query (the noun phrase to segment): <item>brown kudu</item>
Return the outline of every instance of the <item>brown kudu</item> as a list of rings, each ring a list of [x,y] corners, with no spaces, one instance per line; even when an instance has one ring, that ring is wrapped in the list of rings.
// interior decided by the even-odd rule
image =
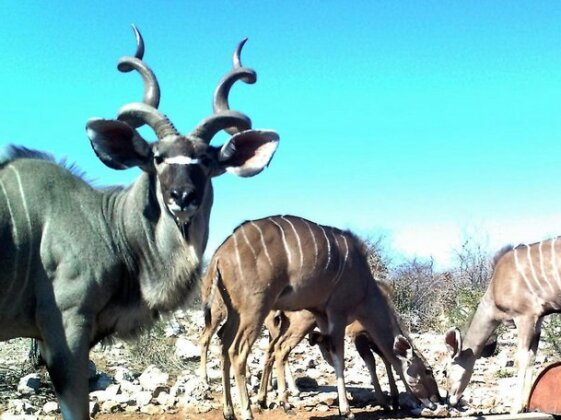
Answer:
[[[233,418],[229,373],[232,366],[239,394],[242,418],[251,419],[252,415],[246,384],[246,371],[247,357],[270,310],[295,311],[305,309],[312,311],[322,332],[336,372],[340,414],[353,417],[346,396],[344,378],[344,337],[346,325],[356,319],[360,321],[387,359],[403,378],[415,397],[429,405],[440,400],[438,388],[431,371],[402,334],[396,316],[370,272],[363,243],[350,232],[323,226],[295,216],[273,216],[243,223],[224,242],[215,253],[211,262],[212,278],[227,308],[227,316],[221,336],[222,340],[224,411],[225,418]],[[211,299],[206,306],[213,304]]]
[[[474,313],[467,328],[463,334],[455,328],[450,329],[444,337],[451,356],[450,364],[447,369],[449,402],[452,406],[458,403],[472,375],[475,361],[481,356],[489,338],[500,324],[514,325],[518,331],[517,359],[518,363],[518,384],[511,412],[524,412],[531,385],[532,367],[538,347],[543,319],[545,315],[561,312],[561,259],[561,241],[555,238],[528,245],[508,246],[495,255],[493,274],[486,292]]]
[[[298,395],[299,391],[291,378],[290,370],[287,363],[289,354],[301,341],[307,334],[311,345],[318,345],[322,354],[328,363],[333,366],[333,362],[324,341],[324,335],[314,329],[317,325],[314,315],[310,311],[303,310],[295,312],[287,311],[271,312],[264,323],[270,332],[271,339],[267,351],[257,401],[262,407],[266,406],[267,387],[274,363],[278,378],[278,384],[279,406],[288,407],[288,389],[291,395]],[[346,335],[350,337],[369,371],[374,388],[377,401],[384,405],[388,404],[381,388],[376,371],[376,364],[373,352],[382,358],[387,372],[393,407],[397,409],[399,404],[399,394],[395,381],[390,363],[385,359],[381,351],[376,344],[370,337],[360,322],[356,320],[346,327]],[[283,373],[286,369],[288,388],[285,383]],[[269,320],[271,315],[275,315],[273,326]]]

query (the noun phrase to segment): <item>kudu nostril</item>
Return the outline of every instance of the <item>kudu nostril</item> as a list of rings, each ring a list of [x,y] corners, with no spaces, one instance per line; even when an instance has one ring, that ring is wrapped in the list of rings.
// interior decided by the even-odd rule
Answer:
[[[181,209],[185,209],[194,203],[196,206],[196,193],[193,191],[180,191],[175,189],[170,191],[170,195],[171,197]]]

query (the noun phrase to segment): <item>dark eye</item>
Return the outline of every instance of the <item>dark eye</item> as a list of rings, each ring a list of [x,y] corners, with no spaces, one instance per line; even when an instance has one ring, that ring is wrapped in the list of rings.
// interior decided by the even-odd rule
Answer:
[[[155,155],[154,158],[155,163],[159,165],[160,164],[163,162],[163,159],[161,155]]]
[[[202,165],[207,167],[210,166],[212,161],[210,157],[208,156],[204,156],[200,158],[200,162]]]

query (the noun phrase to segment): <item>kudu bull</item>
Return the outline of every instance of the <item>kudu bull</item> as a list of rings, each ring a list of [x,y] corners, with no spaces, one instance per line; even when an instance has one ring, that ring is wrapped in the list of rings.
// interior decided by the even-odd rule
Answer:
[[[518,344],[517,348],[518,374],[517,388],[512,407],[512,412],[524,412],[532,383],[532,367],[538,347],[543,319],[547,315],[561,312],[561,240],[555,238],[528,245],[509,246],[498,252],[494,260],[493,274],[486,292],[474,313],[463,335],[454,327],[445,334],[445,341],[451,356],[450,364],[447,369],[449,401],[451,405],[457,405],[472,375],[475,361],[481,356],[489,338],[501,323],[516,327],[518,331]]]
[[[292,216],[274,216],[243,223],[226,239],[213,256],[210,267],[215,267],[213,280],[227,308],[227,317],[221,334],[223,366],[224,413],[226,418],[233,418],[229,378],[230,366],[232,366],[239,393],[242,418],[249,420],[252,416],[246,384],[246,367],[247,357],[265,319],[271,310],[295,311],[305,309],[313,312],[326,339],[326,346],[332,358],[336,374],[340,414],[352,417],[345,391],[344,376],[344,337],[346,325],[356,319],[360,321],[386,357],[405,379],[415,395],[427,401],[440,399],[437,386],[431,371],[424,366],[420,371],[410,365],[414,360],[412,347],[396,339],[399,329],[396,318],[371,274],[362,242],[351,233],[319,225],[304,219]],[[415,369],[416,376],[408,376]]]
[[[162,313],[171,311],[184,304],[197,286],[202,256],[207,242],[209,220],[213,197],[211,178],[227,171],[243,177],[258,174],[269,162],[279,141],[275,132],[252,130],[249,117],[228,109],[228,93],[234,82],[240,79],[252,84],[256,77],[254,71],[240,65],[241,42],[234,55],[234,68],[220,82],[214,95],[214,114],[206,118],[189,134],[182,136],[157,108],[160,94],[157,81],[153,73],[142,60],[144,44],[137,30],[137,56],[121,58],[118,68],[122,71],[138,70],[144,81],[144,102],[124,105],[115,120],[91,119],[87,124],[87,132],[95,153],[104,164],[115,169],[140,168],[143,172],[129,188],[96,190],[76,175],[38,153],[19,148],[10,148],[0,167],[0,288],[0,339],[4,340],[19,336],[36,338],[54,385],[64,419],[88,419],[88,383],[86,374],[89,348],[110,334],[128,338],[149,325]],[[146,124],[156,132],[157,141],[148,144],[135,129]],[[233,136],[221,147],[210,146],[210,141],[220,130],[227,130]]]

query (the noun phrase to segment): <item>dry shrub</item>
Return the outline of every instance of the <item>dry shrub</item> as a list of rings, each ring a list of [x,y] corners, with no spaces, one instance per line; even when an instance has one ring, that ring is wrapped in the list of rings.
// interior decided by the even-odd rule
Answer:
[[[135,363],[135,368],[142,371],[150,365],[154,365],[166,372],[173,374],[178,373],[190,366],[177,357],[175,353],[175,338],[165,336],[165,321],[161,320],[154,325],[151,329],[144,332],[136,339],[130,343],[129,351]]]

